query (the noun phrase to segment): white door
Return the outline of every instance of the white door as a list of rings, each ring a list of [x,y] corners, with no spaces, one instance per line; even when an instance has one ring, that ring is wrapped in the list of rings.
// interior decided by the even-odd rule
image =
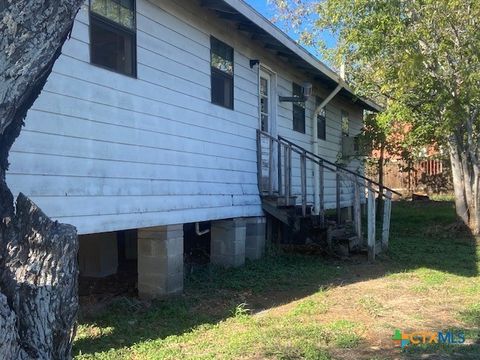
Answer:
[[[276,136],[275,121],[274,115],[275,115],[274,87],[272,83],[273,76],[265,70],[260,70],[259,97],[259,105],[260,109],[259,114],[260,118],[259,121],[260,130],[273,136]],[[262,148],[262,175],[263,189],[267,192],[269,184],[269,173],[274,175],[270,180],[274,189],[275,189],[276,179],[275,173],[276,163],[276,148],[275,143],[272,155],[272,167],[271,172],[269,166],[270,142],[267,136],[261,136]]]

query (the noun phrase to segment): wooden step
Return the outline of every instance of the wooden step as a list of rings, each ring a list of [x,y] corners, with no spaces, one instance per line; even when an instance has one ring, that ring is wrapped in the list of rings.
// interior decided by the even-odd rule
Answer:
[[[279,197],[277,201],[277,206],[282,207],[296,206],[296,196],[291,196],[288,198],[284,196],[280,197]]]
[[[275,201],[262,200],[262,209],[267,213],[274,217],[283,223],[291,227],[296,228],[296,220],[295,211],[294,207],[278,207]]]
[[[356,236],[351,236],[348,238],[349,248],[350,251],[357,251],[360,249],[361,245],[361,240],[358,236],[354,235]]]
[[[307,204],[306,209],[306,217],[310,216],[314,216],[312,212],[313,212],[313,205],[309,204]],[[302,216],[302,206],[300,205],[295,205],[296,213],[298,216]]]
[[[287,198],[284,196],[274,195],[276,194],[272,195],[264,194],[266,195],[261,195],[262,201],[274,202],[277,206],[282,207],[286,207],[295,206],[296,204],[296,196],[289,196],[291,197]]]

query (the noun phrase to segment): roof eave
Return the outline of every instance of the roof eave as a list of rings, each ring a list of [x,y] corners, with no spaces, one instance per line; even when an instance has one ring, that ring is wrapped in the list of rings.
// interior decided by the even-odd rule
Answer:
[[[316,58],[266,18],[249,5],[242,0],[220,0],[225,4],[226,4],[247,18],[251,22],[258,27],[274,38],[308,65],[320,72],[323,76],[337,84],[342,84],[345,90],[349,93],[352,98],[357,98],[364,109],[377,112],[383,111],[382,107],[371,100],[363,98],[357,97],[350,87],[348,85],[341,77],[322,62]]]

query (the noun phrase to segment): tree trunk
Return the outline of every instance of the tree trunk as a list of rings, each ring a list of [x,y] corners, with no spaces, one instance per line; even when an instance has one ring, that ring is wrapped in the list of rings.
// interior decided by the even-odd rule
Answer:
[[[470,218],[470,211],[472,207],[473,203],[473,196],[472,187],[473,173],[471,167],[470,158],[469,160],[468,155],[462,147],[459,147],[460,151],[461,164],[463,179],[465,198],[466,203],[468,210]]]
[[[78,268],[77,261],[78,243],[75,228],[70,225],[60,224],[51,220],[24,195],[19,194],[16,205],[16,214],[4,233],[6,241],[0,279],[3,301],[1,309],[0,319],[15,319],[15,326],[10,331],[11,337],[8,342],[0,342],[0,359],[69,359],[74,333],[74,327],[78,308],[77,279]],[[6,321],[6,326],[11,328],[12,322]]]
[[[480,164],[476,164],[476,159],[472,159],[468,151],[458,142],[458,136],[449,140],[449,150],[451,162],[453,184],[455,197],[455,203],[457,216],[471,229],[472,233],[476,235],[480,234]]]
[[[472,208],[470,214],[470,227],[475,235],[479,235],[480,233],[480,174],[480,170],[478,164],[474,164],[473,168],[472,190],[472,197],[473,195]]]
[[[449,151],[451,163],[452,178],[455,198],[455,204],[457,216],[466,224],[469,225],[469,218],[468,207],[465,192],[465,187],[462,163],[458,149],[457,142],[454,138],[449,141]]]
[[[19,194],[15,208],[13,196],[7,185],[5,177],[8,166],[8,154],[21,129],[25,115],[41,91],[72,28],[74,18],[84,0],[1,0],[0,5],[0,112],[0,359],[70,359],[78,307],[77,284],[78,267],[77,262],[78,244],[75,227],[52,221],[24,195]]]

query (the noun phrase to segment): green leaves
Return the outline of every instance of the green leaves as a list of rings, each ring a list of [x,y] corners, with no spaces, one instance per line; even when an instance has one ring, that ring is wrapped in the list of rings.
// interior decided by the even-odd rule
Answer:
[[[399,119],[410,122],[412,132],[421,140],[442,142],[448,134],[459,128],[473,110],[479,107],[480,95],[480,37],[477,32],[480,27],[480,2],[465,0],[326,0],[322,1],[276,0],[274,4],[278,6],[284,20],[298,28],[304,27],[316,29],[306,38],[300,38],[310,44],[317,44],[320,52],[333,64],[339,67],[342,62],[346,63],[348,79],[357,92],[387,106],[390,119]],[[337,48],[327,49],[321,38],[313,37],[326,29],[337,35]]]

